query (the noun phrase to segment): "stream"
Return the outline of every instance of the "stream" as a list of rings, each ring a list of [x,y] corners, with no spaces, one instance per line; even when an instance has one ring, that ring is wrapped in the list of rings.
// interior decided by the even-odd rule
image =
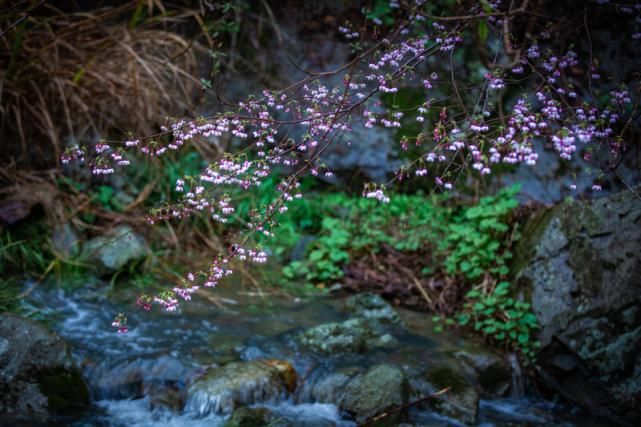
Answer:
[[[29,303],[42,312],[52,328],[69,343],[75,361],[81,369],[91,392],[92,406],[80,419],[58,420],[59,425],[96,426],[222,426],[229,417],[229,409],[219,397],[215,400],[192,393],[190,386],[210,369],[232,363],[249,363],[260,360],[277,360],[289,362],[297,374],[295,389],[290,392],[248,389],[238,389],[247,406],[265,407],[288,425],[323,426],[357,426],[357,419],[342,407],[347,388],[331,380],[361,373],[371,367],[383,364],[399,368],[407,376],[411,392],[408,402],[436,390],[423,379],[426,366],[450,364],[457,349],[469,347],[470,338],[464,338],[449,332],[434,334],[429,315],[396,308],[403,324],[387,329],[395,344],[355,351],[318,352],[297,340],[302,330],[331,322],[342,322],[355,316],[345,309],[345,298],[318,296],[307,298],[263,297],[256,290],[225,284],[214,290],[206,290],[174,313],[136,311],[129,317],[130,331],[126,334],[116,334],[110,324],[115,313],[128,310],[135,295],[128,291],[117,291],[118,297],[108,296],[107,285],[98,283],[73,291],[37,289],[30,295]],[[447,406],[439,407],[426,403],[410,406],[403,420],[408,425],[451,426],[472,425],[493,426],[533,425],[598,425],[577,409],[516,391],[522,379],[513,375],[504,381],[510,392],[476,396],[478,411],[472,422]],[[463,389],[461,396],[475,395],[473,391]],[[467,398],[453,402],[465,402]]]

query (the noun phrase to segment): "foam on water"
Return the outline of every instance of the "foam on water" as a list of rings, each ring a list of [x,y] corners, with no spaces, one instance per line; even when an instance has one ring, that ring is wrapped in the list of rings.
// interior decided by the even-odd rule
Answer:
[[[97,283],[72,292],[39,288],[30,294],[30,302],[51,321],[56,331],[70,344],[74,358],[83,371],[95,400],[93,410],[74,426],[126,427],[183,426],[187,427],[222,426],[233,407],[189,392],[195,378],[211,366],[227,363],[228,352],[244,361],[273,358],[289,361],[305,379],[294,396],[283,394],[279,388],[254,397],[250,394],[261,390],[244,390],[240,401],[266,407],[276,415],[293,423],[312,427],[355,426],[354,422],[334,404],[317,402],[340,402],[340,391],[352,375],[340,369],[365,368],[381,363],[408,366],[420,366],[427,360],[438,360],[441,343],[431,338],[398,332],[401,344],[395,352],[373,352],[362,354],[340,354],[322,357],[300,349],[292,337],[301,328],[325,322],[344,320],[345,314],[324,301],[293,305],[275,305],[268,310],[256,313],[242,308],[250,304],[238,305],[232,310],[214,308],[210,302],[197,297],[182,311],[172,313],[136,311],[129,316],[130,324],[135,325],[127,335],[117,334],[110,325],[115,314],[131,310],[131,301],[120,303],[108,296],[108,285]],[[541,399],[523,397],[480,401],[479,426],[499,426],[523,423],[530,425],[544,425],[553,422],[563,425],[584,425],[582,415],[569,414],[567,408]],[[409,408],[410,422],[438,426],[461,427],[460,422],[427,409]],[[186,401],[185,409],[174,412],[150,403],[163,399],[167,391],[180,394]]]
[[[324,426],[349,427],[357,426],[354,422],[341,420],[341,415],[337,407],[333,404],[321,403],[308,403],[294,404],[286,401],[276,405],[271,405],[265,406],[276,414],[286,419],[295,420],[299,425],[312,426]]]
[[[158,410],[150,411],[150,405],[148,397],[134,400],[129,399],[121,400],[102,400],[94,403],[102,409],[103,413],[83,422],[75,424],[76,427],[83,426],[87,424],[114,427],[212,427],[218,427],[223,425],[229,416],[211,414],[204,417],[196,417],[189,412],[175,413],[164,410]],[[335,405],[318,403],[295,404],[286,401],[275,405],[263,405],[276,415],[288,420],[296,421],[296,425],[304,425],[310,427],[324,427],[328,426],[345,427],[355,427],[356,423],[348,421],[342,421],[339,410]]]
[[[203,418],[195,418],[189,414],[183,413],[179,414],[164,410],[158,410],[150,411],[150,404],[148,398],[132,400],[104,400],[96,402],[96,405],[105,411],[105,420],[110,427],[154,427],[158,426],[169,427],[217,427],[223,425],[227,417],[212,414]]]

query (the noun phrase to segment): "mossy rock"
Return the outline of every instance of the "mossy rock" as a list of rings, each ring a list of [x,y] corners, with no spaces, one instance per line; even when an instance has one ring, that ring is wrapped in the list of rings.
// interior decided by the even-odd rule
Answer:
[[[266,402],[274,402],[295,388],[297,377],[293,367],[288,362],[272,360],[264,361],[257,360],[248,362],[233,362],[218,368],[211,369],[189,387],[187,394],[186,410],[202,416],[212,413],[229,414],[239,407]]]
[[[311,348],[316,351],[328,354],[332,354],[340,352],[363,353],[378,348],[393,348],[397,343],[396,339],[385,330],[377,320],[369,319],[356,318],[341,322],[328,323],[309,328],[302,332],[297,338],[300,343]]]
[[[636,187],[633,192],[627,191],[588,201],[567,201],[538,214],[525,226],[522,239],[515,251],[514,274],[515,282],[523,296],[530,300],[540,325],[539,338],[543,348],[537,359],[542,375],[550,387],[599,415],[603,415],[618,421],[632,420],[641,424],[641,313],[636,309],[641,303],[641,201],[638,197],[641,187]]]
[[[388,426],[397,425],[404,415],[402,411],[395,411],[401,406],[407,403],[409,398],[409,383],[404,373],[400,368],[387,364],[380,364],[372,367],[365,372],[354,377],[345,387],[344,394],[339,406],[353,416],[358,423],[362,423],[380,414],[394,411],[389,415],[374,423],[368,424],[375,426]]]
[[[39,323],[10,314],[0,314],[0,390],[3,397],[0,401],[0,418],[8,416],[19,418],[35,418],[44,419],[50,416],[71,415],[86,408],[90,402],[88,388],[70,356],[66,343],[58,336]]]

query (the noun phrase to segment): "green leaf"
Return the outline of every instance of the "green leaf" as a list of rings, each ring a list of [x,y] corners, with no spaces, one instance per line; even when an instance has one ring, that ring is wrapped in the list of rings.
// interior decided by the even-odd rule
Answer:
[[[321,260],[324,256],[325,255],[323,251],[317,250],[315,250],[309,253],[308,259],[313,262],[316,262]]]
[[[519,334],[517,339],[519,343],[523,345],[524,344],[528,343],[530,337],[528,333],[526,332],[524,332]]]
[[[457,319],[459,324],[463,326],[467,325],[471,319],[469,315],[463,314],[461,315],[459,315]]]
[[[483,20],[479,20],[478,31],[480,41],[484,44],[486,42],[488,35],[488,28],[487,23]]]
[[[466,295],[467,298],[476,298],[480,296],[480,292],[477,290],[470,290]]]

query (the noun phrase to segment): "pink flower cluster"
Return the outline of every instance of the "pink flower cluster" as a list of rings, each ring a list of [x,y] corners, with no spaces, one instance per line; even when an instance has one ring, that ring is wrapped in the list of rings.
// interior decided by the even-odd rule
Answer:
[[[65,151],[61,162],[83,161],[92,153],[89,165],[95,175],[107,175],[129,165],[135,154],[157,157],[176,150],[196,139],[230,138],[243,147],[238,153],[228,153],[208,165],[196,176],[185,176],[174,182],[177,199],[172,205],[150,211],[149,222],[183,219],[197,213],[207,214],[214,222],[229,223],[237,214],[231,189],[246,190],[260,185],[277,170],[285,173],[274,200],[246,219],[245,236],[223,257],[168,291],[141,301],[138,306],[147,311],[153,302],[168,311],[177,310],[179,298],[188,302],[200,287],[214,287],[231,272],[230,261],[265,263],[268,255],[259,245],[250,243],[258,236],[270,236],[280,213],[286,212],[288,203],[301,197],[299,182],[304,175],[334,174],[323,162],[323,156],[331,145],[343,144],[348,147],[352,130],[357,124],[371,129],[378,126],[402,133],[407,122],[421,128],[417,135],[401,135],[400,148],[408,153],[412,141],[419,151],[416,159],[400,170],[395,179],[410,175],[433,182],[443,191],[452,190],[461,171],[487,176],[497,164],[536,166],[539,156],[534,142],[542,142],[553,148],[561,159],[569,160],[579,153],[607,147],[613,157],[620,156],[625,146],[616,135],[629,111],[633,98],[626,86],[607,87],[608,101],[604,103],[592,94],[591,84],[598,79],[605,86],[598,63],[567,49],[556,52],[549,33],[543,32],[528,44],[506,48],[501,37],[507,15],[494,14],[486,19],[492,41],[499,51],[482,80],[457,82],[453,51],[463,42],[460,24],[435,21],[427,25],[420,0],[409,5],[397,2],[389,3],[396,13],[409,8],[401,25],[367,44],[366,27],[357,32],[349,22],[338,28],[341,38],[371,47],[357,51],[349,64],[334,71],[314,74],[280,91],[266,91],[237,103],[237,107],[212,117],[168,121],[158,136],[137,138],[131,135],[121,144],[102,141],[91,150],[75,146]],[[411,108],[383,107],[379,94],[394,99],[404,87],[418,90],[422,99]],[[389,201],[385,186],[371,184],[364,187],[363,196],[385,203]],[[486,6],[496,12],[507,11],[508,5],[497,0],[472,7],[472,13],[485,13]],[[331,84],[333,76],[339,76],[339,83]],[[633,13],[641,13],[641,8],[631,8]],[[521,52],[511,61],[514,50]]]

